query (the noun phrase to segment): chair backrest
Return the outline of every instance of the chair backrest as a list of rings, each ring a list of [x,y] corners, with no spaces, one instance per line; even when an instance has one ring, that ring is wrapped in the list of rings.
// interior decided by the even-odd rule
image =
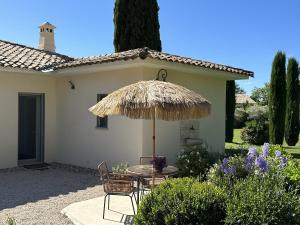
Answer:
[[[151,164],[151,161],[153,157],[151,156],[141,156],[140,159],[140,165],[144,165]]]
[[[102,179],[103,184],[104,183],[108,183],[106,182],[109,181],[109,173],[106,161],[104,161],[100,163],[98,167],[99,173]]]

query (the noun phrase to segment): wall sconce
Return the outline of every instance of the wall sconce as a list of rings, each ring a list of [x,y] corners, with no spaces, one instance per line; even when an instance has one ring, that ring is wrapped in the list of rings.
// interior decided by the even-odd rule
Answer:
[[[70,80],[69,83],[72,90],[76,89],[75,88],[75,87],[74,83]]]
[[[167,70],[165,69],[160,69],[157,74],[156,80],[160,80],[160,75],[162,80],[163,81],[165,82],[167,77]]]

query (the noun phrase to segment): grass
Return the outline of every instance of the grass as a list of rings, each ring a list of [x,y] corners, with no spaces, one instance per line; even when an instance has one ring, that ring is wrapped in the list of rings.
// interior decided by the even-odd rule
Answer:
[[[245,143],[241,140],[241,130],[243,129],[235,129],[234,131],[234,135],[233,142],[231,143],[225,143],[225,148],[228,149],[248,148],[251,146],[255,146]],[[286,142],[284,142],[283,147],[289,152],[296,158],[300,160],[300,134],[299,136],[299,140],[296,146],[287,146]]]

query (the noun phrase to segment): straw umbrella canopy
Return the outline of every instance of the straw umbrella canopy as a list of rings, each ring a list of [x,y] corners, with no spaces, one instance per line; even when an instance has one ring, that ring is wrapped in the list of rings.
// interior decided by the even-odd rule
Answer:
[[[126,86],[115,91],[108,95],[91,108],[89,110],[94,114],[101,117],[112,115],[123,115],[133,119],[149,119],[153,120],[153,159],[156,155],[155,148],[155,120],[158,119],[169,121],[193,119],[205,117],[210,114],[210,102],[197,93],[179,85],[167,82],[155,80],[150,81],[142,81]]]

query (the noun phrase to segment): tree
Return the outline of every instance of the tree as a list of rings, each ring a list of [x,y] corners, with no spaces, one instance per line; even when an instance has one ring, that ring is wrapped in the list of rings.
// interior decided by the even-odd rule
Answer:
[[[252,90],[251,97],[256,103],[263,106],[268,105],[269,94],[270,88],[270,84],[266,82],[264,86],[260,88],[256,87]]]
[[[275,57],[273,61],[272,67],[270,87],[269,106],[269,135],[270,143],[275,144],[281,144],[283,143],[285,124],[285,119],[286,97],[286,68],[285,66],[286,62],[286,58],[284,52],[278,52]]]
[[[246,94],[245,90],[239,86],[240,85],[236,83],[235,92],[237,94]]]
[[[116,0],[114,10],[114,23],[115,27],[114,34],[114,40],[115,52],[124,51],[137,48],[148,47],[151,49],[161,51],[161,42],[160,38],[158,14],[159,8],[156,0]]]
[[[299,85],[299,77],[298,79],[299,73],[298,63],[295,58],[290,58],[288,62],[287,73],[287,89],[286,102],[287,100],[286,109],[286,119],[285,124],[286,122],[285,133],[285,139],[288,145],[291,146],[295,146],[298,141],[299,135],[299,90],[300,92]]]
[[[235,103],[235,81],[233,80],[229,81],[227,81],[226,86],[226,126],[226,133],[225,138],[226,142],[232,142],[233,138],[234,121]]]

